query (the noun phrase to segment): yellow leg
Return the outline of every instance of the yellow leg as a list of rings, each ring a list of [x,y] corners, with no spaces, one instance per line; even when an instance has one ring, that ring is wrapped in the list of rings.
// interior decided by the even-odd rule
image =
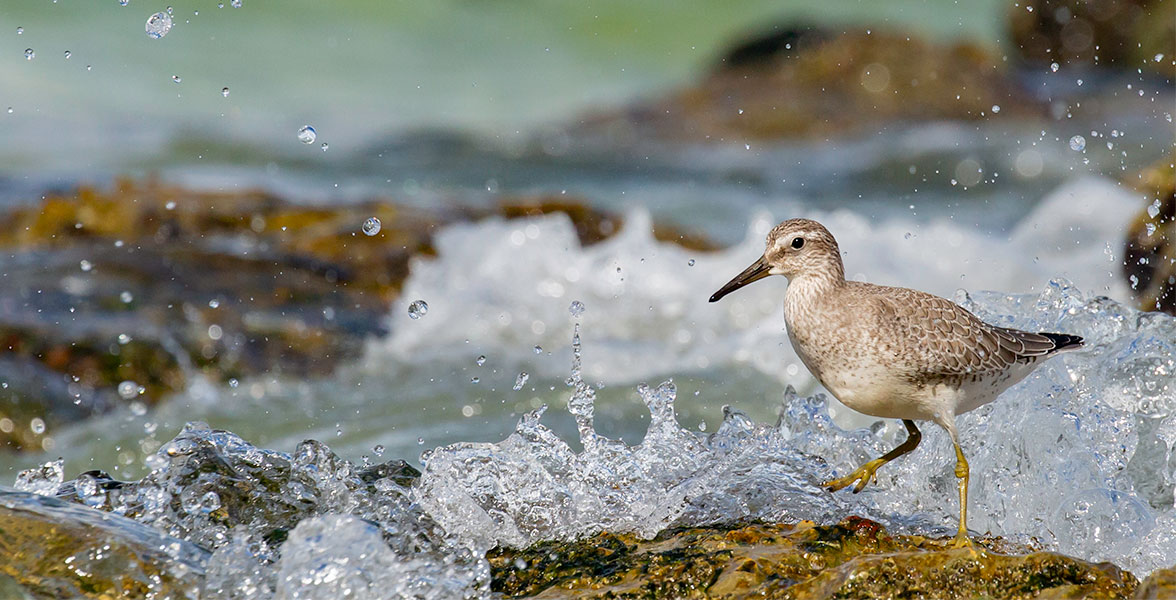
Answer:
[[[973,543],[968,536],[966,524],[967,508],[967,495],[970,471],[968,463],[958,443],[954,443],[957,460],[955,474],[959,481],[960,514],[958,531],[952,545],[957,548],[973,548]]]
[[[837,491],[857,482],[853,489],[854,493],[860,492],[871,480],[875,479],[875,473],[883,465],[915,449],[921,440],[921,434],[912,420],[904,419],[903,422],[908,432],[908,437],[901,445],[879,458],[869,461],[845,477],[838,478],[825,483],[824,486],[830,491]],[[967,465],[965,461],[964,466],[966,472]]]

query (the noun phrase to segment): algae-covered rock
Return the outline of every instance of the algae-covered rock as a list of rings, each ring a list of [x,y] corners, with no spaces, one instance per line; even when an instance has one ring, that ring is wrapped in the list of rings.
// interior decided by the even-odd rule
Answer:
[[[56,499],[0,487],[0,580],[0,590],[6,597],[48,599],[64,598],[139,599],[197,599],[208,553],[193,544],[171,537],[121,516],[100,512]]]
[[[799,136],[812,137],[851,132],[899,120],[912,120],[1000,118],[1040,113],[1040,104],[1017,87],[1007,75],[1000,59],[985,48],[965,43],[949,45],[927,41],[912,35],[879,31],[853,31],[837,34],[802,28],[779,28],[735,47],[714,71],[697,84],[660,99],[614,113],[587,118],[581,128],[619,138],[636,136],[685,141],[771,139]]]
[[[1170,0],[1020,0],[1008,3],[1009,24],[1014,48],[1022,60],[1030,64],[1047,65],[1051,63],[1112,65],[1133,70],[1140,68],[1151,70],[1171,77],[1176,74],[1176,5]]]
[[[976,551],[949,548],[950,541],[888,534],[877,522],[852,517],[834,526],[796,525],[753,525],[729,529],[705,528],[671,531],[649,541],[606,533],[574,543],[543,543],[524,550],[497,549],[488,555],[493,571],[493,590],[509,598],[716,598],[859,599],[890,598],[958,599],[985,598],[1018,599],[1054,597],[1130,598],[1138,583],[1132,575],[1108,564],[1098,565],[1048,552],[1034,552],[995,540],[983,541]]]
[[[1124,183],[1140,191],[1144,198],[1144,207],[1128,229],[1125,249],[1124,274],[1135,293],[1140,308],[1144,310],[1159,310],[1176,315],[1176,154],[1171,154],[1126,179]]]

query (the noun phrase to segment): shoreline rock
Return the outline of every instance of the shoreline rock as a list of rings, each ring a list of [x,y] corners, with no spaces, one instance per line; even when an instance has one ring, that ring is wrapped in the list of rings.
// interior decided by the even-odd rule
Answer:
[[[544,542],[523,550],[495,549],[488,555],[493,572],[492,589],[506,598],[720,598],[857,599],[918,597],[926,599],[1001,598],[1132,598],[1139,583],[1133,575],[1108,563],[1095,564],[1058,554],[1008,545],[999,540],[980,540],[981,552],[949,548],[950,540],[934,540],[919,536],[892,535],[874,521],[853,517],[832,526],[756,524],[730,528],[714,527],[669,531],[648,542],[631,536],[602,533],[591,539],[567,543]]]

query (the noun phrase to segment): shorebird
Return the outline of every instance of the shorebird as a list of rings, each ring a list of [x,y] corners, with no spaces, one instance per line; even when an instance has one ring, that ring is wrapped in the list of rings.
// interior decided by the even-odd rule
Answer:
[[[960,503],[959,528],[953,545],[971,547],[966,525],[969,467],[959,441],[955,417],[984,405],[1029,374],[1047,358],[1060,352],[1082,347],[1083,338],[1068,334],[1027,332],[988,324],[949,300],[916,290],[846,280],[837,241],[821,223],[806,219],[791,219],[779,224],[767,236],[765,254],[711,296],[711,303],[746,285],[772,275],[784,275],[789,281],[784,300],[784,315],[789,338],[800,359],[828,391],[849,408],[871,416],[901,419],[908,432],[907,440],[889,452],[824,485],[831,493],[851,485],[855,493],[861,491],[885,464],[915,449],[922,438],[915,420],[932,421],[947,430],[954,444]]]

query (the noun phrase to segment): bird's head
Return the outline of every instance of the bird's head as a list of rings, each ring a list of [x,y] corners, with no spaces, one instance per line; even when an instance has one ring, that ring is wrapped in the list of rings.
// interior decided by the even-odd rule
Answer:
[[[790,219],[779,224],[768,233],[764,254],[750,266],[722,287],[710,297],[710,302],[716,302],[724,296],[744,286],[770,275],[782,275],[792,280],[799,277],[812,276],[844,281],[844,273],[838,245],[831,233],[821,223],[807,219]]]

